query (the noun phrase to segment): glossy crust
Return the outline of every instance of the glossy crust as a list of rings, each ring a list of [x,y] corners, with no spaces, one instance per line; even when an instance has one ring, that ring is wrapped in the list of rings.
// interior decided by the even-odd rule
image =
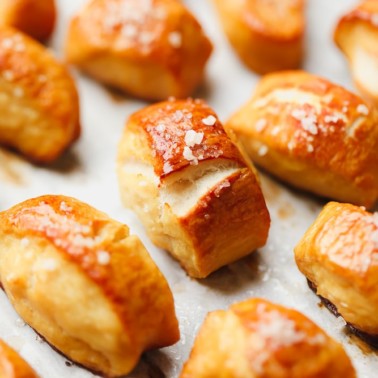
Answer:
[[[127,226],[113,220],[103,213],[73,198],[61,196],[44,196],[26,201],[0,214],[0,281],[13,305],[22,318],[50,343],[69,358],[93,370],[102,372],[108,376],[117,376],[126,374],[132,370],[145,350],[170,345],[178,341],[179,335],[172,294],[165,279],[153,262],[137,237],[130,236]]]
[[[277,305],[262,299],[253,298],[236,304],[226,311],[216,311],[209,313],[198,334],[188,361],[187,361],[179,378],[327,378],[342,377],[349,378],[356,377],[354,369],[347,355],[340,344],[335,341],[309,319],[297,311]]]
[[[34,371],[20,355],[3,341],[0,338],[0,378],[38,378],[37,374]]]
[[[223,27],[230,42],[243,62],[251,69],[260,74],[281,70],[299,68],[303,55],[303,42],[305,25],[304,14],[305,0],[274,0],[270,1],[260,0],[213,0],[218,10]]]
[[[376,257],[378,252],[378,213],[372,214],[359,207],[348,204],[332,202],[326,205],[314,223],[309,229],[295,248],[295,256],[297,264],[300,270],[317,289],[317,294],[330,301],[336,308],[338,312],[346,321],[357,329],[374,336],[378,336],[378,321],[376,315],[378,307],[378,296],[376,288],[378,283],[378,261]]]
[[[56,8],[54,0],[2,0],[0,3],[0,25],[14,27],[21,31],[38,40],[43,41],[49,38],[54,29],[56,18]]]
[[[377,111],[360,98],[341,87],[321,78],[302,71],[289,71],[265,76],[258,85],[252,99],[232,116],[226,125],[236,133],[254,162],[286,182],[297,187],[328,198],[370,207],[376,202],[378,195],[378,120]]]
[[[71,22],[66,43],[66,55],[68,60],[98,80],[134,96],[151,100],[166,100],[169,96],[188,97],[202,81],[205,64],[212,51],[212,45],[204,33],[199,23],[180,1],[176,0],[92,0]]]
[[[119,145],[118,160],[118,174],[122,199],[125,205],[136,212],[144,224],[151,239],[156,245],[169,251],[180,263],[192,277],[205,277],[218,268],[242,257],[265,244],[270,224],[270,219],[254,168],[244,158],[239,150],[226,133],[213,111],[205,103],[198,100],[167,101],[145,108],[130,117]]]
[[[335,29],[334,36],[335,43],[346,56],[349,62],[352,75],[356,85],[367,100],[371,101],[378,106],[378,3],[376,0],[367,0],[361,2],[357,7],[346,14],[340,19]]]
[[[0,144],[11,147],[17,150],[30,160],[43,163],[47,163],[57,159],[72,142],[77,139],[80,133],[79,114],[79,101],[75,84],[66,68],[53,57],[50,52],[37,42],[20,32],[8,27],[0,27]]]

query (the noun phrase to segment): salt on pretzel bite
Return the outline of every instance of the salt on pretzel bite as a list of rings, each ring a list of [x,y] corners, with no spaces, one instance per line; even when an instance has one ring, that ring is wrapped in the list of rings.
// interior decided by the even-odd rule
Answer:
[[[301,71],[289,71],[266,75],[258,84],[253,97],[230,118],[226,126],[234,131],[254,162],[283,181],[318,195],[344,202],[348,202],[369,207],[373,206],[378,197],[378,119],[376,110],[359,97],[343,88],[320,77]]]
[[[214,111],[201,100],[177,100],[159,103],[145,108],[133,114],[127,122],[118,150],[118,175],[122,200],[126,206],[135,211],[144,224],[150,238],[156,245],[169,251],[180,263],[190,276],[200,278],[205,277],[215,270],[248,254],[265,244],[270,224],[270,218],[255,170],[250,162],[243,155],[224,130]]]
[[[76,65],[95,79],[134,96],[150,100],[163,100],[170,96],[183,97],[190,95],[202,81],[206,62],[212,52],[212,44],[205,35],[199,23],[179,0],[91,0],[71,21],[66,43],[66,55],[69,62]]]
[[[64,65],[56,60],[48,50],[36,41],[21,32],[9,27],[0,27],[0,144],[14,148],[31,161],[43,163],[48,163],[55,160],[79,137],[80,131],[79,99],[75,83]]]
[[[197,336],[189,358],[185,365],[179,378],[263,378],[333,378],[338,377],[355,378],[356,374],[350,360],[341,345],[329,336],[308,318],[297,311],[275,304],[263,299],[253,298],[233,305],[227,310],[214,311],[208,314]]]
[[[110,218],[105,214],[84,203],[70,197],[51,195],[28,200],[0,213],[0,282],[13,306],[22,318],[60,352],[81,365],[109,376],[120,376],[129,373],[137,364],[142,353],[149,349],[171,345],[179,339],[179,333],[172,294],[164,277],[154,263],[138,238],[129,234],[128,227]]]

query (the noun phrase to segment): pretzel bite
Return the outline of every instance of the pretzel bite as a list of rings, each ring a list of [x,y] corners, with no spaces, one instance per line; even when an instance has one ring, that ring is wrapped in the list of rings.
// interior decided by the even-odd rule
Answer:
[[[71,143],[78,138],[80,132],[79,117],[79,104],[77,91],[73,80],[65,67],[52,56],[49,51],[37,42],[20,32],[8,27],[0,27],[0,144],[11,147],[17,150],[27,158],[35,162],[48,163],[58,158]]]
[[[151,240],[158,246],[167,250],[178,260],[190,276],[200,278],[205,277],[215,270],[248,254],[265,244],[270,224],[270,219],[254,168],[244,157],[226,133],[216,115],[204,102],[197,100],[175,100],[161,103],[147,107],[133,114],[129,119],[119,145],[118,160],[118,174],[122,199],[125,205],[135,211],[144,224]]]
[[[56,19],[56,8],[54,0],[0,0],[0,26],[10,26],[16,28],[34,38],[41,41],[48,39],[53,31]]]
[[[304,0],[223,0],[213,0],[219,12],[220,19],[228,39],[244,64],[257,73],[262,74],[279,70],[299,68],[303,55],[303,41],[305,25],[304,14]]]
[[[208,314],[197,336],[191,354],[182,371],[180,378],[294,378],[333,378],[337,377],[352,378],[356,377],[354,369],[347,355],[340,344],[335,341],[309,319],[297,311],[277,305],[262,299],[253,298],[233,305],[227,310],[214,311]]]
[[[235,131],[252,159],[260,166],[284,181],[298,188],[307,190],[315,194],[340,201],[371,207],[376,202],[378,195],[378,120],[377,111],[360,98],[341,87],[321,78],[302,71],[290,71],[266,75],[258,85],[252,99],[231,117],[226,126]]]
[[[0,378],[38,378],[37,374],[34,371],[22,357],[14,350],[3,341],[0,338]]]
[[[0,282],[13,305],[21,317],[59,351],[77,363],[108,376],[119,376],[129,373],[137,363],[142,353],[146,350],[170,345],[178,341],[179,335],[172,294],[165,279],[153,262],[138,237],[129,235],[128,227],[110,218],[105,214],[84,203],[69,197],[51,195],[28,200],[0,214]]]
[[[356,333],[367,341],[378,346],[378,320],[376,315],[378,307],[378,294],[376,289],[378,281],[378,213],[371,214],[360,207],[347,204],[332,202],[326,205],[314,223],[308,230],[295,248],[295,258],[299,269],[306,276],[314,290],[330,305],[334,307],[334,312],[337,316],[341,315],[344,319]]]
[[[352,75],[356,85],[364,96],[378,106],[378,41],[378,1],[374,0],[364,0],[357,7],[346,14],[339,20],[334,33],[334,41],[345,55],[349,62]]]
[[[66,43],[66,55],[68,60],[99,81],[109,85],[134,96],[150,100],[166,99],[170,96],[185,97],[191,94],[202,81],[204,68],[212,50],[212,45],[204,33],[199,23],[180,1],[176,0],[92,0],[72,19]]]

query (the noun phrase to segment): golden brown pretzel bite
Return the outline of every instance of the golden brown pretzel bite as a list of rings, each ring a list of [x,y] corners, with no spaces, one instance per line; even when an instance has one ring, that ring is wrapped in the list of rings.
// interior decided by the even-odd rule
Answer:
[[[227,310],[214,311],[208,314],[197,336],[190,356],[183,369],[180,378],[332,378],[339,377],[352,378],[356,377],[354,369],[342,346],[330,337],[321,329],[309,319],[297,311],[274,304],[263,299],[254,298],[233,305]]]
[[[142,244],[136,236],[129,235],[128,227],[110,218],[105,214],[84,203],[69,197],[52,195],[27,200],[0,214],[0,281],[14,307],[23,319],[57,349],[71,359],[89,368],[113,377],[130,373],[145,350],[171,345],[178,340],[179,334],[172,294],[164,277],[153,262]]]
[[[341,315],[349,325],[369,342],[378,346],[378,321],[376,315],[378,304],[378,295],[376,290],[378,273],[378,213],[372,214],[359,207],[348,204],[331,202],[325,206],[321,213],[295,248],[295,258],[300,271],[307,277],[316,293],[334,307],[335,312]]]
[[[151,239],[156,245],[169,251],[193,277],[204,277],[217,269],[246,255],[265,244],[269,229],[270,219],[254,168],[244,158],[239,150],[226,133],[213,110],[202,101],[193,100],[163,102],[143,109],[135,113],[129,118],[119,146],[118,159],[118,174],[122,198],[125,205],[136,212],[144,224]]]
[[[378,122],[377,111],[360,98],[343,88],[324,79],[302,71],[289,71],[266,75],[259,83],[251,100],[235,113],[225,125],[234,131],[254,162],[287,183],[325,197],[369,207],[373,206],[378,197]]]
[[[98,80],[132,95],[151,100],[166,99],[170,96],[183,97],[190,95],[202,80],[205,63],[211,54],[212,46],[198,22],[179,0],[92,0],[72,19],[66,43],[66,55],[68,60]]]
[[[58,158],[80,135],[79,100],[75,84],[66,67],[57,61],[46,48],[24,34],[9,27],[0,27],[0,144],[14,148],[30,160],[43,163],[48,163]]]

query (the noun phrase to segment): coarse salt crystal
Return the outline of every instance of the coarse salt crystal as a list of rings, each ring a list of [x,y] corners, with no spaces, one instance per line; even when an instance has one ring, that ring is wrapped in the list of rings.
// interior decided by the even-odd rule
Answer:
[[[13,72],[9,70],[4,70],[6,71],[3,71],[2,75],[5,80],[10,81],[14,79],[14,77]]]
[[[60,210],[66,212],[71,212],[72,210],[72,208],[71,207],[67,205],[65,201],[62,201],[60,204]]]
[[[169,162],[165,162],[163,166],[163,171],[166,175],[167,174],[173,171],[173,169],[170,163]]]
[[[271,131],[271,135],[275,136],[280,132],[280,128],[279,126],[275,126]]]
[[[267,120],[263,118],[261,119],[260,119],[256,122],[255,127],[258,132],[260,132],[264,130],[264,129],[267,125]]]
[[[265,145],[261,145],[258,150],[258,154],[259,156],[263,156],[267,154],[268,150],[268,147]]]
[[[193,130],[188,130],[185,135],[185,143],[188,147],[192,147],[201,143],[203,139],[204,135],[204,133],[202,132],[197,132]]]
[[[181,47],[182,43],[182,36],[180,32],[176,31],[169,33],[168,38],[168,40],[171,46],[175,48],[177,48]]]
[[[133,24],[127,24],[123,26],[121,30],[121,35],[125,36],[126,37],[132,38],[137,36],[138,32],[137,27]]]
[[[193,154],[192,150],[189,148],[191,147],[185,146],[183,151],[183,155],[186,160],[190,161],[194,161],[198,160],[196,158]]]
[[[17,318],[16,321],[16,326],[18,327],[22,327],[26,326],[26,324],[21,318]]]
[[[107,265],[110,261],[110,256],[109,252],[101,250],[103,251],[97,251],[97,260],[99,264],[103,265]]]
[[[2,46],[5,48],[11,48],[13,45],[13,40],[9,38],[5,39],[2,42]]]
[[[312,144],[308,144],[307,146],[307,150],[310,154],[311,153],[314,151],[314,148]]]
[[[212,115],[207,116],[206,118],[202,119],[202,123],[206,125],[207,126],[214,126],[216,122],[217,118]]]
[[[165,130],[165,125],[160,123],[160,125],[159,123],[156,127],[156,130],[160,133],[164,132]]]
[[[139,36],[139,40],[141,44],[146,45],[147,45],[151,44],[155,37],[153,33],[146,32],[142,32]]]
[[[358,113],[363,115],[367,115],[369,114],[369,110],[367,106],[363,104],[359,104],[356,109]]]

